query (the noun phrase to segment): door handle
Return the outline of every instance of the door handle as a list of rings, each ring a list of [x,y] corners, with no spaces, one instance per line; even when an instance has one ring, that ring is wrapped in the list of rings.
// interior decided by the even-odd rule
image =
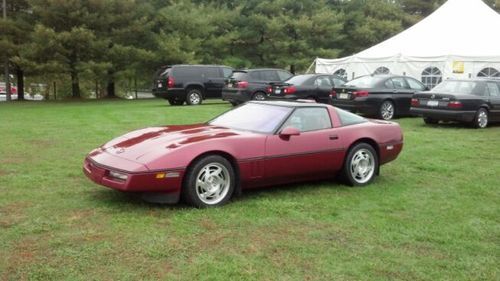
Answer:
[[[339,138],[338,135],[330,135],[329,138],[331,140],[337,140]]]

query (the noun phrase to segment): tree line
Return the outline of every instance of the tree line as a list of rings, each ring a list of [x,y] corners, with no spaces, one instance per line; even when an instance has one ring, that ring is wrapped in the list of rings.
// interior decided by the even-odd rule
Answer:
[[[7,0],[7,18],[0,20],[0,54],[2,62],[8,62],[12,73],[16,74],[19,95],[22,100],[25,77],[32,77],[32,81],[59,81],[61,85],[67,85],[67,92],[73,97],[78,98],[92,90],[96,95],[115,96],[117,84],[135,81],[147,88],[155,70],[163,65],[182,63],[223,64],[237,68],[266,66],[284,68],[299,72],[305,71],[316,56],[333,58],[352,54],[375,44],[403,30],[429,14],[442,4],[443,0],[178,0]],[[500,0],[484,0],[492,7],[500,8]]]

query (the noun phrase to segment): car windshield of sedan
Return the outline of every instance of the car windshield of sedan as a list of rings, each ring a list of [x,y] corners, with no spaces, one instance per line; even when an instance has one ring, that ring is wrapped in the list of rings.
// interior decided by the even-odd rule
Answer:
[[[218,126],[226,127],[228,128],[242,130],[268,134],[273,133],[289,114],[294,109],[290,107],[261,104],[249,103],[242,106],[240,106],[223,114],[208,122],[208,124]]]
[[[372,76],[361,76],[363,77],[356,78],[344,84],[344,86],[362,88],[370,88],[374,87],[377,83],[383,79],[382,77]]]
[[[473,94],[473,91],[476,87],[477,83],[472,81],[444,81],[435,87],[434,87],[431,92],[444,93],[452,93],[469,94]]]

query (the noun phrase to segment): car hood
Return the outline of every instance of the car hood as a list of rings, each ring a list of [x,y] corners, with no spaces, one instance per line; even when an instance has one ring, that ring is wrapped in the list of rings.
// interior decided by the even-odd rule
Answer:
[[[183,147],[213,139],[222,138],[226,138],[240,135],[239,132],[228,128],[203,124],[196,124],[192,125],[177,125],[161,127],[153,127],[137,130],[126,134],[120,137],[114,139],[102,146],[100,150],[113,155],[140,163],[147,164],[141,159],[146,158],[146,155],[153,153],[163,153]]]

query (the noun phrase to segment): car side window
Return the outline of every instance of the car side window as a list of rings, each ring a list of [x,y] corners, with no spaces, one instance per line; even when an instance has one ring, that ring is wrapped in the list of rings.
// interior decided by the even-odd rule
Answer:
[[[425,86],[423,84],[412,78],[406,78],[406,82],[407,81],[410,88],[416,90],[421,91],[425,90]]]
[[[497,84],[493,82],[487,82],[487,86],[489,93],[490,96],[495,97],[500,97],[500,90]]]
[[[314,83],[315,86],[325,88],[329,88],[333,87],[329,78],[325,76],[319,76],[321,77],[317,77]]]
[[[215,67],[208,67],[204,69],[203,73],[205,78],[216,78],[221,76],[221,74],[219,70],[219,68]]]
[[[280,78],[276,72],[277,71],[271,70],[265,70],[267,71],[263,71],[261,74],[264,79],[261,80],[270,81],[280,81]]]
[[[405,80],[403,78],[399,77],[396,77],[391,79],[395,89],[403,89],[407,88],[406,85]]]
[[[278,69],[277,73],[280,79],[280,81],[284,81],[288,79],[293,76],[291,73],[285,71],[279,70]]]
[[[261,72],[259,71],[251,71],[253,72],[249,72],[249,76],[254,80],[256,80],[258,81],[262,80],[261,76]]]
[[[394,89],[394,87],[392,79],[387,79],[384,84],[386,88],[390,89]]]
[[[294,127],[303,132],[313,131],[325,129],[332,128],[331,120],[328,112],[326,108],[316,107],[311,107],[307,108],[297,108],[291,115],[287,120],[282,127],[282,129],[289,126]]]

